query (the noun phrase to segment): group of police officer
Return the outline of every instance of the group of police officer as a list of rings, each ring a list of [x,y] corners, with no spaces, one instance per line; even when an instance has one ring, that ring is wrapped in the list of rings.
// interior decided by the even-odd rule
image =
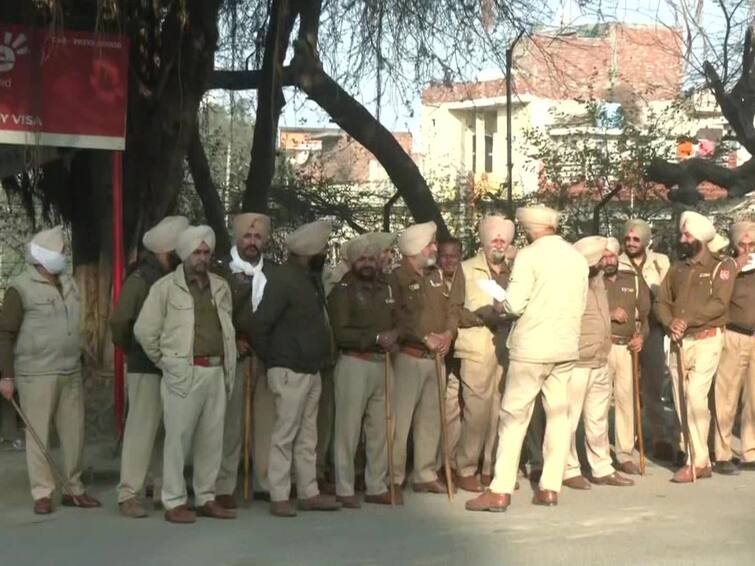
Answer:
[[[127,352],[128,408],[117,497],[121,514],[135,518],[149,515],[143,494],[148,483],[170,523],[193,523],[197,517],[234,519],[240,462],[252,457],[254,496],[269,500],[272,515],[292,518],[298,511],[360,508],[359,483],[366,504],[401,504],[407,482],[418,493],[443,493],[456,488],[480,494],[465,504],[470,511],[505,511],[523,469],[536,486],[533,504],[556,505],[561,486],[588,490],[593,485],[632,486],[631,475],[640,474],[636,375],[641,375],[643,415],[651,453],[662,460],[681,456],[673,481],[683,483],[755,467],[755,222],[733,223],[726,241],[705,216],[689,211],[681,214],[677,262],[650,250],[651,227],[641,219],[627,221],[622,240],[592,235],[571,244],[558,235],[559,212],[539,206],[519,208],[515,218],[529,245],[514,249],[515,223],[501,215],[484,216],[479,225],[480,253],[463,262],[459,240],[437,240],[433,222],[411,225],[398,235],[367,232],[341,246],[341,262],[329,269],[325,265],[332,225],[323,219],[300,227],[287,236],[288,261],[277,266],[265,256],[271,237],[270,217],[251,212],[233,218],[234,245],[228,257],[214,261],[215,235],[208,226],[191,226],[185,217],[166,217],[143,236],[143,257],[127,279],[111,318],[112,341]],[[0,315],[0,393],[10,399],[16,390],[27,421],[27,463],[35,513],[52,513],[56,480],[46,455],[53,420],[62,448],[63,506],[98,507],[101,503],[86,492],[81,481],[84,421],[80,357],[79,290],[65,270],[63,233],[59,227],[36,234],[27,247],[27,269],[9,284]],[[679,425],[668,427],[663,417],[662,390],[668,371],[671,375]],[[742,398],[739,464],[735,464],[731,434]],[[582,421],[587,465],[584,474],[575,442]],[[184,472],[192,457],[193,502],[190,506]],[[609,435],[610,405],[614,404],[614,456]],[[715,457],[708,450],[711,421],[714,429]],[[324,473],[332,454],[334,484]]]

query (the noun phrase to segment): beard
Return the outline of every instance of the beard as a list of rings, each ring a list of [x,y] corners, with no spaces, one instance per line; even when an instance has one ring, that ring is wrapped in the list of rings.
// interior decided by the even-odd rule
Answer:
[[[241,259],[250,263],[255,262],[259,259],[261,253],[258,247],[254,244],[249,245],[241,250]]]
[[[506,260],[506,255],[505,251],[492,250],[489,255],[489,260],[491,264],[496,265],[500,265]]]
[[[635,251],[632,251],[625,247],[625,252],[629,258],[634,258],[639,257],[643,255],[645,251],[644,248],[641,247]]]
[[[367,267],[362,267],[358,269],[355,273],[358,278],[363,281],[373,281],[376,275],[376,268],[369,266]]]
[[[603,268],[604,274],[607,276],[611,276],[615,275],[618,271],[618,265],[608,265]]]
[[[316,273],[320,273],[323,271],[326,260],[326,254],[320,254],[318,255],[312,256],[309,260],[308,264],[311,271]]]
[[[681,259],[686,259],[692,257],[696,255],[701,251],[702,243],[698,241],[695,241],[691,243],[684,242],[680,242],[677,246],[677,250],[678,254]]]

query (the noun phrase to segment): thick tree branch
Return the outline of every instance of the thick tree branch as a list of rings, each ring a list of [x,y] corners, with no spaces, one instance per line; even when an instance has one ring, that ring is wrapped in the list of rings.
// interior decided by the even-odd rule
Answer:
[[[223,70],[216,70],[211,73],[208,82],[207,89],[241,90],[255,90],[259,88],[262,82],[262,70],[241,70],[237,71]],[[287,66],[282,68],[281,81],[281,86],[294,86],[294,80],[290,68]]]
[[[326,74],[319,63],[311,44],[307,41],[297,41],[295,45],[295,54],[291,64],[296,80],[297,86],[328,113],[334,121],[350,135],[372,153],[385,169],[416,221],[420,222],[434,220],[438,225],[440,235],[448,235],[448,230],[426,182],[412,158],[407,154],[390,131],[374,118],[367,109],[345,91],[331,78]]]
[[[209,225],[215,231],[216,239],[216,248],[215,252],[217,256],[223,257],[229,253],[231,245],[225,221],[223,206],[217,189],[213,181],[207,157],[203,147],[198,127],[195,122],[187,154],[187,160],[196,191],[202,203],[206,219]]]

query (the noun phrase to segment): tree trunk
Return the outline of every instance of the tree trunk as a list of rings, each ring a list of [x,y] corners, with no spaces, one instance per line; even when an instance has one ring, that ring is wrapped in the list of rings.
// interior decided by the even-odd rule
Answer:
[[[209,165],[200,136],[198,125],[195,123],[187,157],[189,167],[196,191],[202,203],[208,225],[212,227],[216,236],[216,245],[215,254],[219,257],[224,257],[229,253],[231,245],[225,220],[225,214],[218,190],[213,182]]]
[[[250,161],[242,207],[244,211],[266,212],[269,192],[275,170],[276,156],[276,141],[279,118],[284,102],[282,90],[283,62],[296,16],[296,12],[291,10],[290,0],[273,0],[271,10],[270,22],[266,37],[264,57],[258,93],[258,99]]]

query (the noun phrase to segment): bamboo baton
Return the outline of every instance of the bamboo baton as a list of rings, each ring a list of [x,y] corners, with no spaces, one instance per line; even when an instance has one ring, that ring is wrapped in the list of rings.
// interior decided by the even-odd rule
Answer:
[[[250,354],[250,361],[245,372],[244,399],[244,435],[243,446],[244,466],[243,479],[244,483],[243,488],[243,496],[246,503],[250,503],[250,457],[252,442],[252,378],[254,370],[254,357]]]
[[[386,444],[388,465],[389,487],[391,506],[395,506],[396,497],[395,496],[394,474],[393,451],[393,443],[394,437],[393,422],[391,402],[391,362],[389,353],[385,351],[385,368],[384,372],[385,382],[385,414],[386,436]]]
[[[635,426],[640,458],[640,473],[644,476],[646,467],[642,421],[640,395],[639,357],[639,352],[631,352],[632,358],[632,368],[634,396],[635,422]]]
[[[25,414],[13,397],[8,399],[24,423],[28,432],[29,432],[37,446],[43,454],[51,470],[58,479],[61,484],[62,488],[72,499],[76,506],[81,506],[78,498],[72,491],[68,481],[60,471],[57,465],[36,432]]]
[[[449,501],[453,501],[453,493],[454,487],[451,473],[446,414],[445,399],[445,388],[446,382],[440,353],[435,353],[435,365],[438,384],[438,392],[440,409],[442,453]]]
[[[686,383],[687,373],[682,343],[680,339],[674,342],[677,348],[678,364],[678,393],[680,412],[680,419],[685,450],[690,460],[690,464],[692,481],[696,482],[696,474],[694,449],[691,442],[687,410]]]

